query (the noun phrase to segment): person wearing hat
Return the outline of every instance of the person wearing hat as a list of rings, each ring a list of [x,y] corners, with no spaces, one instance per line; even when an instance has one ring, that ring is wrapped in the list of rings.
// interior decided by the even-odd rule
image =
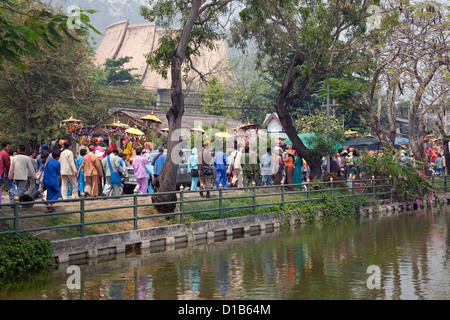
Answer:
[[[293,182],[293,177],[295,168],[294,163],[295,161],[294,156],[295,156],[294,152],[290,149],[286,150],[286,156],[281,160],[285,163],[286,173],[286,183],[287,185],[288,183],[287,190],[293,190],[293,186],[291,185],[295,182]]]
[[[274,152],[273,165],[274,185],[279,186],[281,185],[281,182],[283,177],[283,173],[284,163],[281,156],[282,154],[282,150],[278,147],[274,147],[273,152]],[[277,187],[280,188],[282,187]]]

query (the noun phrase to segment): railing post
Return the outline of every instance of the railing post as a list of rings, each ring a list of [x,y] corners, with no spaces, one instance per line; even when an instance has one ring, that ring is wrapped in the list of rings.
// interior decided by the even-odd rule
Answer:
[[[180,187],[180,223],[183,224],[184,222],[184,187],[182,184]]]
[[[255,188],[256,184],[253,180],[252,185],[252,199],[253,209],[252,207],[253,211],[252,214],[255,215],[256,215],[256,205]]]
[[[19,207],[18,202],[19,204],[19,198],[18,196],[14,196],[14,226],[15,234],[18,235],[19,231]]]
[[[376,176],[372,175],[372,188],[373,196],[371,197],[375,198],[375,180],[374,182],[375,177]]]
[[[134,216],[134,230],[137,230],[138,228],[138,219],[137,221],[138,213],[138,198],[137,200],[138,192],[136,187],[133,191],[133,200],[134,208],[133,206]]]
[[[284,211],[285,204],[284,189],[285,189],[284,184],[284,180],[282,180],[281,183],[281,199],[283,211]]]
[[[356,197],[355,188],[355,178],[356,178],[352,173],[351,177],[352,183],[352,193],[354,199]]]
[[[392,193],[393,186],[393,182],[392,175],[389,175],[389,179],[390,191],[390,201],[391,205],[393,201],[393,191]]]
[[[222,197],[223,186],[222,183],[219,183],[219,219],[222,219],[223,217],[223,213],[222,200],[223,202]]]
[[[310,180],[308,177],[307,182],[307,200],[310,200]]]
[[[331,187],[331,196],[333,196],[334,182],[332,177],[330,177]]]
[[[82,192],[80,194],[80,221],[81,225],[80,230],[80,237],[84,237],[85,235],[85,194],[86,193]]]
[[[444,175],[444,192],[447,192],[447,170],[445,170]]]

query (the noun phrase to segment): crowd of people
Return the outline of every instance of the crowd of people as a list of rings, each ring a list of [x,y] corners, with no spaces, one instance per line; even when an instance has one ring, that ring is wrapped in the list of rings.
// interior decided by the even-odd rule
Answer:
[[[48,144],[43,144],[38,152],[33,150],[27,153],[23,145],[18,146],[17,150],[12,150],[10,142],[3,142],[0,154],[0,183],[7,190],[11,204],[15,197],[31,196],[35,199],[42,197],[48,201],[61,199],[78,198],[83,192],[87,197],[106,196],[119,196],[122,191],[126,168],[132,165],[137,182],[136,189],[139,194],[155,192],[152,183],[159,175],[166,161],[163,147],[158,147],[158,153],[153,155],[148,149],[139,148],[135,150],[131,160],[125,153],[121,152],[114,146],[106,151],[99,152],[95,145],[83,146],[74,155],[72,143],[65,141],[60,149],[50,150]],[[233,148],[215,151],[207,141],[203,145],[202,150],[192,149],[188,164],[188,172],[191,177],[191,185],[186,187],[192,191],[198,190],[202,197],[206,191],[206,197],[210,197],[210,189],[217,188],[264,186],[274,185],[278,187],[284,182],[287,189],[302,188],[302,183],[309,179],[309,165],[290,147],[281,142],[273,148],[267,148],[264,155],[260,155],[260,151],[256,147],[238,146],[236,141]],[[330,157],[329,171],[334,173],[343,180],[358,173],[356,164],[359,152],[353,148],[347,148]],[[431,170],[437,175],[442,175],[445,167],[445,160],[438,146],[427,146],[425,150]],[[328,172],[327,157],[322,157],[322,173]],[[402,151],[402,161],[407,162],[410,157],[408,153]],[[53,203],[47,203],[47,212],[54,212]]]
[[[40,197],[47,201],[72,198],[78,198],[83,192],[88,196],[109,195],[118,196],[121,192],[122,182],[121,178],[127,165],[125,154],[119,153],[118,149],[109,150],[99,155],[94,145],[84,148],[80,148],[76,156],[73,151],[72,143],[65,141],[61,149],[50,150],[47,144],[42,145],[39,152],[31,151],[26,154],[26,149],[22,144],[16,150],[12,150],[10,142],[3,142],[0,154],[0,169],[1,177],[0,184],[5,186],[10,202],[13,203],[16,197],[21,201],[28,201],[24,196],[30,197],[34,200]],[[46,212],[54,212],[53,203],[48,202]]]

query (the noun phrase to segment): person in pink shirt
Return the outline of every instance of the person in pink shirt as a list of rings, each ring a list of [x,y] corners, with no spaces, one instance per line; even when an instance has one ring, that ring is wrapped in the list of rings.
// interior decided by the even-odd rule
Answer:
[[[140,194],[147,193],[148,185],[148,180],[146,164],[150,163],[145,155],[142,155],[143,149],[141,148],[135,151],[137,156],[133,161],[134,174],[135,174],[137,181],[137,192]]]

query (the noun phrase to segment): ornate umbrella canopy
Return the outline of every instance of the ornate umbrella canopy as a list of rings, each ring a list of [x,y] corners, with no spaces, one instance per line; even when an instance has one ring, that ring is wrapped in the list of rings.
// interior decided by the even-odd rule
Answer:
[[[357,131],[353,131],[349,129],[350,130],[348,130],[343,134],[347,135],[351,135],[358,134],[358,132]]]
[[[83,124],[81,120],[75,119],[72,116],[68,119],[60,121],[60,127],[65,127],[68,134],[70,134],[75,130],[80,128],[83,127]]]
[[[110,140],[117,140],[117,137],[122,137],[122,138],[126,136],[125,131],[126,130],[130,128],[130,126],[123,123],[122,123],[118,120],[117,122],[113,121],[113,123],[104,125],[102,126],[103,132],[107,135]]]
[[[258,124],[251,124],[247,118],[247,124],[239,128],[242,130],[245,132],[245,131],[254,129],[254,130],[258,131],[260,127],[260,125]]]
[[[196,133],[198,132],[205,133],[207,132],[201,128],[200,125],[199,126],[191,129],[191,132]]]
[[[154,136],[156,136],[156,134],[158,131],[159,127],[162,122],[161,120],[157,118],[154,114],[154,111],[152,111],[151,114],[148,115],[140,118],[143,122],[143,126],[154,130],[155,131]]]
[[[219,132],[215,134],[216,137],[223,138],[233,137],[233,135],[228,133],[229,132],[224,131],[223,132]]]
[[[138,129],[136,125],[134,128],[130,128],[124,131],[127,136],[128,137],[136,142],[137,141],[144,141],[146,140],[145,133]]]
[[[79,140],[81,139],[84,144],[88,144],[92,137],[92,135],[94,131],[94,127],[90,126],[86,126],[88,127],[81,127],[72,131],[71,134],[72,138],[76,139],[74,140]]]

